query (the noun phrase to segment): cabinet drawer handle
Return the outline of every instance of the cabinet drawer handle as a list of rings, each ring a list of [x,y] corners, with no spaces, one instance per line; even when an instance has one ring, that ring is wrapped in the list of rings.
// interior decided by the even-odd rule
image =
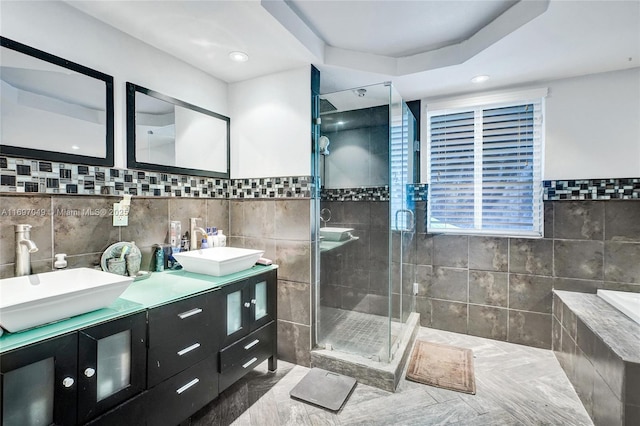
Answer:
[[[63,379],[62,384],[65,388],[69,388],[72,387],[75,382],[73,378],[71,377],[67,377]]]
[[[185,319],[194,315],[196,315],[202,312],[202,309],[198,308],[195,308],[188,311],[178,314],[179,318],[181,319]]]
[[[199,382],[199,378],[195,378],[189,382],[178,389],[175,391],[179,394],[180,394],[187,390],[198,383]]]
[[[89,367],[84,370],[85,377],[90,378],[94,376],[95,374],[95,369]]]
[[[253,358],[246,363],[241,366],[244,368],[246,368],[253,364],[258,359],[255,357]]]
[[[251,299],[251,303],[255,305],[257,303],[256,299]]]
[[[248,308],[252,305],[248,302],[245,302],[244,305],[245,308]]]
[[[244,347],[245,350],[247,350],[251,348],[259,343],[259,339],[257,339],[249,343],[245,346]]]
[[[198,344],[197,342],[177,352],[178,355],[181,356],[194,350],[200,347],[201,346],[199,342]]]

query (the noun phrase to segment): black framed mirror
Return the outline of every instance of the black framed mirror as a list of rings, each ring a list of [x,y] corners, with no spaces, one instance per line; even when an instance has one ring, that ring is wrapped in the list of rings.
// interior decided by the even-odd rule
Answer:
[[[34,159],[110,167],[114,165],[114,100],[113,77],[95,70],[1,36],[0,56],[2,60],[0,64],[1,103],[0,154]]]
[[[153,171],[211,177],[230,178],[230,118],[143,87],[127,82],[127,166],[131,168]]]

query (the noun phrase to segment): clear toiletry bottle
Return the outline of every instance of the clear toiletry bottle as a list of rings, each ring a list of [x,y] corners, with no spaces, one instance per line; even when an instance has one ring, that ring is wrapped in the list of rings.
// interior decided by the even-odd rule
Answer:
[[[201,249],[204,249],[209,248],[208,242],[208,238],[203,238],[201,241]]]
[[[156,272],[160,272],[164,271],[164,252],[162,246],[158,246],[155,253],[155,270]]]

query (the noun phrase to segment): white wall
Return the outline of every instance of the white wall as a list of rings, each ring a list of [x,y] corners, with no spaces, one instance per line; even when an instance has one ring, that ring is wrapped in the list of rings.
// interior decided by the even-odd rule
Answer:
[[[617,71],[552,81],[534,85],[527,85],[509,90],[517,90],[535,87],[549,87],[549,93],[546,99],[545,132],[545,158],[543,180],[564,179],[613,178],[640,177],[640,67],[628,70]],[[422,119],[422,141],[426,141],[427,119]],[[423,150],[422,170],[426,171],[426,150]],[[430,99],[422,99],[423,113]],[[422,181],[426,181],[424,175]]]
[[[303,67],[229,85],[229,102],[231,121],[231,178],[248,178],[278,176],[303,176],[311,174],[311,104],[310,67]]]
[[[221,114],[229,116],[227,84],[180,60],[135,39],[61,2],[53,1],[2,1],[0,21],[3,36],[108,74],[114,76],[115,124],[115,167],[126,167],[126,100],[125,83],[128,81]]]
[[[575,78],[554,81],[549,84],[550,90],[546,105],[545,179],[616,178],[640,177],[640,67],[635,69],[597,74]]]

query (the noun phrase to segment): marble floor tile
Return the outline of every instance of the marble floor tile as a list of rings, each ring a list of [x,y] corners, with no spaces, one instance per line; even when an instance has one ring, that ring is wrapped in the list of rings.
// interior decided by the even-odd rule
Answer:
[[[309,372],[308,368],[280,361],[278,370],[275,374],[267,372],[266,363],[260,366],[246,377],[223,393],[218,400],[227,403],[213,403],[198,413],[202,421],[192,424],[248,426],[316,425],[320,426],[373,425],[395,426],[434,425],[480,426],[491,425],[594,425],[552,352],[547,350],[421,327],[416,338],[473,349],[477,389],[475,396],[415,383],[402,378],[395,393],[358,383],[342,410],[336,413],[289,398],[289,391]],[[217,409],[224,410],[224,415],[209,413]],[[234,420],[232,414],[238,414]]]

